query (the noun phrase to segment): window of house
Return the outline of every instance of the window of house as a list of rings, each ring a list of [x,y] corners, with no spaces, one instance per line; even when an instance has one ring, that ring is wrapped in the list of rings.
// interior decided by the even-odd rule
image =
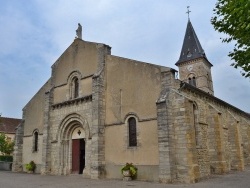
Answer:
[[[129,137],[129,146],[132,147],[137,146],[137,140],[136,125],[136,119],[134,117],[130,117],[128,120]]]
[[[38,150],[38,133],[36,130],[33,135],[33,152],[37,152]]]

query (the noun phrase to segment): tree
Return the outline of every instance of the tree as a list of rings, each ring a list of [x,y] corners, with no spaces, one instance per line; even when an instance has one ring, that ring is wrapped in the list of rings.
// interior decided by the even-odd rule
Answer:
[[[4,133],[0,133],[0,152],[1,152],[6,155],[9,155],[13,152],[14,148],[14,142],[8,139],[8,138]]]
[[[242,67],[242,76],[246,77],[250,77],[250,0],[218,0],[215,7],[213,11],[215,15],[211,20],[212,25],[214,26],[215,30],[219,31],[219,32],[227,34],[227,37],[222,39],[222,42],[231,43],[229,42],[235,41],[236,43],[234,47],[233,51],[229,52],[229,56],[235,62],[231,64],[234,68]]]

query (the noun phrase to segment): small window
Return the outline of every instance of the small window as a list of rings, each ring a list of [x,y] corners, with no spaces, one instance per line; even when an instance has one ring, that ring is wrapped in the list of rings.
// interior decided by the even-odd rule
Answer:
[[[192,52],[191,54],[188,50],[187,57],[189,57],[187,58],[192,57]]]
[[[33,152],[37,152],[38,150],[38,133],[36,130],[33,135]]]
[[[129,137],[129,146],[132,147],[137,146],[137,140],[136,125],[136,119],[133,117],[132,117],[128,119]]]
[[[75,78],[74,81],[74,98],[77,98],[79,95],[79,82],[78,78]]]
[[[71,82],[71,90],[70,88],[71,92],[71,98],[75,98],[79,97],[79,79],[76,77],[74,77]]]
[[[194,129],[195,133],[194,131],[195,135],[194,134],[195,137],[196,145],[197,147],[199,142],[198,139],[198,132],[197,117],[197,109],[195,105],[193,103],[193,123]]]

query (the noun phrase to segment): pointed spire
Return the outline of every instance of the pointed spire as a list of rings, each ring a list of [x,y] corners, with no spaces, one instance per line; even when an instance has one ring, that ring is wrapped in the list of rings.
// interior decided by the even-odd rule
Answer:
[[[204,58],[212,65],[207,59],[206,55],[200,43],[192,25],[190,19],[188,19],[188,21],[185,35],[181,52],[179,59],[175,65],[177,65],[177,67],[180,63],[188,61],[199,58]]]

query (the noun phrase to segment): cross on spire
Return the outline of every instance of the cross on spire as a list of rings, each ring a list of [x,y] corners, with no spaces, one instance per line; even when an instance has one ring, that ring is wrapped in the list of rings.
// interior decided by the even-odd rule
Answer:
[[[189,15],[191,11],[189,10],[190,6],[187,6],[187,12],[186,12],[188,15],[188,21],[190,19]]]

